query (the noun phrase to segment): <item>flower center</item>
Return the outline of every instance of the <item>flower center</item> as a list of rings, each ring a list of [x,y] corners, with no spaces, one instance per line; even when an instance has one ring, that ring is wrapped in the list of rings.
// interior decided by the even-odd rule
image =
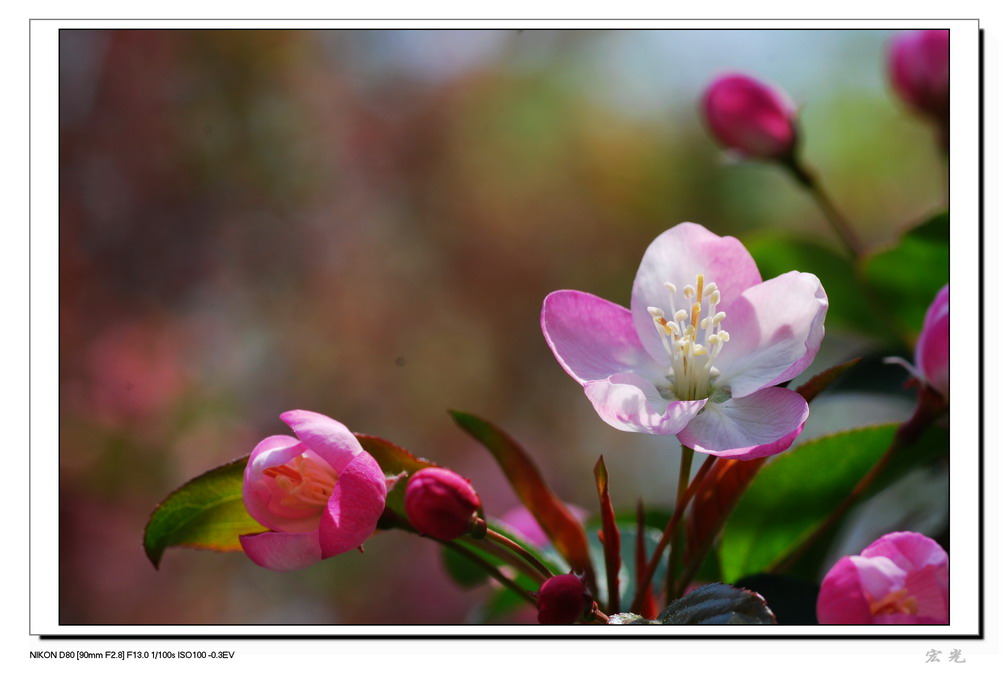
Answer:
[[[703,274],[697,274],[696,286],[688,285],[683,288],[681,294],[685,301],[683,308],[677,309],[677,287],[668,281],[664,285],[669,292],[670,313],[668,317],[659,307],[647,307],[663,345],[670,359],[670,367],[667,374],[670,385],[668,391],[679,400],[695,400],[708,397],[719,372],[713,364],[724,343],[730,341],[729,333],[719,327],[726,315],[716,309],[720,301],[720,293],[715,282],[704,283]],[[706,316],[701,317],[706,302]]]
[[[878,600],[871,600],[870,605],[870,610],[873,616],[891,614],[917,615],[918,605],[916,598],[909,595],[906,587],[892,592]]]
[[[302,454],[292,459],[288,463],[263,470],[263,475],[271,478],[283,494],[279,504],[285,507],[320,511],[327,503],[334,489],[338,476],[327,463],[319,458]]]

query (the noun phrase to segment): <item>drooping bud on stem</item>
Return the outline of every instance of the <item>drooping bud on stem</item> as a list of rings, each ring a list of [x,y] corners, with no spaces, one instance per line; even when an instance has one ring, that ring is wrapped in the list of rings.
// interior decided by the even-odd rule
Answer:
[[[591,610],[593,603],[591,595],[581,577],[574,574],[566,574],[551,577],[544,582],[537,593],[538,609],[538,623],[543,624],[571,624],[584,617]]]
[[[404,504],[407,516],[411,525],[423,534],[442,540],[454,539],[469,531],[474,525],[480,505],[479,497],[467,479],[448,469],[429,467],[421,470],[412,475],[407,483]]]

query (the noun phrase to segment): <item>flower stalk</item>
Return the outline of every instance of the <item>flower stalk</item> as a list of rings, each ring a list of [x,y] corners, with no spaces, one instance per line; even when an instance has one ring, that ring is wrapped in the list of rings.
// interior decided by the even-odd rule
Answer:
[[[782,164],[801,186],[808,191],[845,247],[850,257],[855,260],[861,257],[865,251],[865,247],[849,222],[826,192],[816,175],[793,155],[781,160]]]

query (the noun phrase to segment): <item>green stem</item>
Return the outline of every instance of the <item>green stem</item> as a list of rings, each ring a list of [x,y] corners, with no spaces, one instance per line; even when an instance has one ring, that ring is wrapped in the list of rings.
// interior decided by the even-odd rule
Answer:
[[[681,528],[677,526],[673,531],[666,578],[666,603],[671,603],[674,598],[673,594],[677,569],[679,564],[679,551],[681,538],[680,533]],[[682,503],[688,486],[690,473],[694,452],[692,448],[682,445],[681,458],[676,503],[676,511],[684,510],[680,507]]]
[[[797,548],[773,565],[768,571],[777,574],[784,573],[798,560],[823,536],[832,529],[857,501],[858,502],[871,485],[888,466],[892,459],[906,448],[913,445],[946,408],[947,404],[940,394],[927,386],[922,385],[918,395],[917,406],[913,415],[897,429],[894,439],[884,454],[825,519],[803,541]]]
[[[495,566],[480,556],[475,554],[467,548],[453,541],[441,541],[442,545],[458,553],[471,561],[486,571],[492,577],[504,586],[513,591],[525,600],[535,606],[537,606],[537,602],[531,593],[521,587],[511,579],[506,576]]]
[[[553,576],[552,572],[537,558],[533,554],[516,542],[502,534],[493,530],[487,530],[486,538],[499,544],[513,551],[527,561],[538,571],[547,578]]]
[[[696,475],[690,483],[683,498],[678,503],[655,549],[643,575],[637,581],[637,591],[630,610],[632,612],[639,613],[641,604],[653,577],[665,547],[669,542],[680,521],[686,506],[695,494],[700,484],[714,463],[717,458],[713,455],[709,455],[698,471]]]
[[[827,220],[847,250],[851,258],[856,260],[863,255],[866,249],[850,224],[827,194],[815,174],[793,156],[782,162],[784,166],[801,185],[807,189],[825,216]]]

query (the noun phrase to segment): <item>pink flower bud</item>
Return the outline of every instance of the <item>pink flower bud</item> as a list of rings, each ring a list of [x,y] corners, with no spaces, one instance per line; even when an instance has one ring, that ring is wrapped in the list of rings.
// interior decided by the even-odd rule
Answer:
[[[582,579],[574,574],[564,574],[549,578],[542,584],[537,595],[538,601],[538,623],[543,624],[572,624],[581,617],[591,606],[592,598]]]
[[[889,73],[892,84],[899,96],[913,108],[943,124],[947,124],[949,107],[949,30],[922,30],[902,34],[896,37],[891,44],[889,56]]]
[[[406,487],[404,507],[410,524],[423,534],[443,540],[451,540],[467,532],[472,526],[480,504],[479,497],[468,481],[449,469],[431,467],[420,470],[411,476]]]
[[[795,111],[793,106],[784,94],[757,80],[741,74],[733,74],[721,77],[714,81],[705,92],[702,103],[703,113],[710,131],[723,146],[749,157],[767,159],[785,159],[794,151],[796,136],[794,123]]]

